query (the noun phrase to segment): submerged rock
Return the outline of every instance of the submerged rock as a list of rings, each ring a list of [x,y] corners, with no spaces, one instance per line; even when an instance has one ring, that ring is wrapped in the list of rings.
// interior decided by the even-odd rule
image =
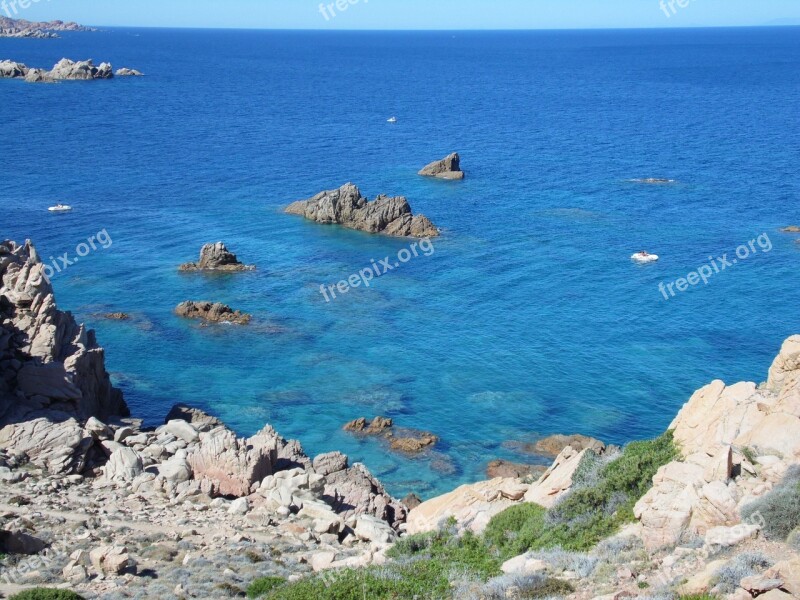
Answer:
[[[214,323],[218,324],[227,323],[241,325],[245,325],[251,322],[251,316],[241,312],[221,303],[214,303],[206,301],[186,301],[177,306],[175,311],[178,316],[190,319],[202,320],[207,323]]]
[[[664,178],[636,178],[634,179],[630,179],[629,182],[634,183],[654,185],[662,185],[676,183],[676,180]]]
[[[145,75],[138,70],[126,68],[120,68],[115,72],[115,76],[120,77],[141,77]]]
[[[418,174],[422,176],[433,177],[448,180],[459,180],[464,179],[465,175],[460,166],[460,157],[458,153],[453,153],[441,160],[433,162],[422,169]]]
[[[389,441],[389,446],[391,450],[408,454],[417,454],[438,444],[439,438],[431,433],[406,429],[396,430],[392,419],[381,417],[375,417],[371,422],[362,417],[346,424],[343,429],[348,432],[360,435],[381,437]]]
[[[378,196],[372,203],[366,200],[355,185],[349,183],[336,190],[324,191],[310,199],[296,202],[286,208],[285,213],[299,215],[321,224],[337,224],[352,229],[373,233],[380,233],[397,237],[410,237],[425,238],[439,236],[439,231],[428,218],[422,215],[413,215],[407,199],[403,197]]]
[[[245,265],[239,261],[236,255],[229,251],[223,242],[216,242],[218,243],[204,245],[201,250],[199,261],[181,265],[180,270],[185,272],[198,271],[210,271],[233,272],[252,271],[256,267]]]
[[[494,460],[487,465],[486,473],[489,479],[500,478],[515,478],[540,477],[548,468],[540,465],[534,465],[515,463],[504,460]]]
[[[792,225],[781,229],[781,232],[786,233],[800,233],[800,226]]]
[[[606,445],[602,441],[586,436],[578,434],[572,435],[553,435],[542,439],[531,445],[525,445],[523,449],[532,453],[555,457],[559,455],[567,446],[571,446],[575,450],[579,452],[585,449],[590,449],[598,453],[602,453],[606,449]]]

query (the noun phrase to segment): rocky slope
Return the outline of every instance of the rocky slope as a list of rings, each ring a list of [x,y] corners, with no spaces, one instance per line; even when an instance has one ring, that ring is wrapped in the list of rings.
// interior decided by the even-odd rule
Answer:
[[[296,202],[286,208],[285,213],[299,215],[321,224],[337,224],[352,229],[373,233],[380,233],[392,236],[425,238],[439,236],[439,231],[428,218],[422,215],[413,215],[408,202],[404,197],[379,196],[370,203],[354,184],[349,183],[336,190],[324,191],[310,199]]]
[[[251,438],[241,439],[212,416],[185,406],[175,407],[158,430],[143,429],[137,420],[126,418],[128,411],[120,392],[112,386],[93,332],[76,323],[70,314],[57,310],[52,290],[32,244],[0,243],[0,468],[0,554],[13,554],[0,568],[0,593],[21,584],[66,582],[86,594],[103,596],[124,588],[142,588],[144,597],[153,597],[151,577],[158,574],[158,597],[185,596],[176,586],[196,587],[192,595],[203,598],[217,597],[203,568],[224,560],[217,584],[233,585],[265,570],[287,575],[346,565],[353,566],[381,560],[382,552],[404,527],[407,508],[390,496],[362,464],[350,465],[347,456],[336,453],[309,458],[298,442],[285,440],[268,426]],[[237,576],[225,574],[233,547],[251,555],[250,564],[236,566]],[[180,564],[192,571],[188,579]]]
[[[34,584],[65,585],[90,598],[221,598],[238,596],[257,576],[276,576],[292,581],[317,573],[324,585],[313,598],[362,598],[340,593],[351,581],[394,581],[414,566],[439,564],[450,583],[449,597],[482,600],[526,597],[524,589],[552,590],[551,596],[572,600],[669,599],[709,592],[727,600],[800,598],[800,335],[787,340],[771,368],[766,384],[714,382],[695,393],[670,426],[670,453],[648,471],[647,455],[634,453],[616,477],[642,485],[629,505],[630,519],[617,518],[625,499],[612,496],[606,505],[597,486],[604,468],[628,454],[580,436],[548,439],[541,447],[560,452],[551,467],[537,480],[509,477],[468,485],[409,510],[389,495],[363,465],[352,465],[340,452],[309,458],[298,442],[284,439],[269,426],[244,440],[211,415],[187,406],[176,406],[157,429],[146,429],[129,417],[122,396],[110,383],[95,336],[58,309],[33,246],[3,242],[0,251],[0,556],[0,594]],[[547,544],[529,552],[502,554],[502,576],[475,580],[462,563],[447,564],[393,558],[395,550],[418,552],[433,539],[445,539],[449,554],[458,546],[452,537],[468,531],[469,563],[480,564],[484,532],[495,531],[508,508],[542,515],[545,537],[565,525],[583,532],[581,519],[612,523],[601,541],[565,540],[588,551],[568,552]],[[382,434],[393,425],[387,419],[359,420],[349,425],[354,432]],[[582,506],[578,518],[564,511],[577,496],[600,507]],[[512,542],[525,533],[521,526],[503,534]],[[443,537],[405,539],[408,533]],[[349,570],[383,564],[380,571]],[[637,469],[647,470],[649,476],[640,483]],[[389,592],[379,598],[410,598]],[[419,577],[431,574],[420,566]]]

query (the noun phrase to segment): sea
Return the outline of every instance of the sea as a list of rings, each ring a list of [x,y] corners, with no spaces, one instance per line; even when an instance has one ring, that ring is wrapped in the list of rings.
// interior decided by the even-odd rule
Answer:
[[[122,389],[133,414],[156,427],[175,403],[193,404],[218,416],[245,437],[268,425],[301,442],[310,456],[339,449],[368,467],[397,497],[413,491],[426,498],[484,478],[487,462],[497,459],[547,465],[551,459],[523,453],[526,444],[553,433],[583,433],[617,445],[662,433],[695,390],[714,380],[762,382],[784,339],[800,331],[800,236],[779,231],[800,221],[800,27],[767,28],[500,32],[347,32],[121,29],[66,33],[58,40],[0,39],[0,57],[48,68],[64,56],[142,70],[146,77],[47,85],[0,80],[2,179],[0,190],[0,238],[31,239],[49,266],[58,304],[97,331],[113,381]],[[421,243],[325,226],[282,213],[286,205],[351,181],[367,196],[401,195],[442,229],[440,238]],[[436,448],[416,457],[393,453],[382,439],[356,438],[341,427],[352,418],[390,416],[398,427],[427,431],[441,438]],[[220,276],[178,273],[179,264],[197,259],[202,244],[223,240],[255,272]],[[220,301],[254,316],[250,326],[203,326],[174,316],[175,306],[186,300]],[[424,164],[459,151],[466,180],[450,183],[417,176]],[[382,275],[333,295],[320,292],[376,266]],[[636,264],[630,257],[642,249],[661,257],[656,263]],[[52,215],[47,208],[61,201],[74,211]],[[104,319],[109,312],[129,313],[127,322]]]

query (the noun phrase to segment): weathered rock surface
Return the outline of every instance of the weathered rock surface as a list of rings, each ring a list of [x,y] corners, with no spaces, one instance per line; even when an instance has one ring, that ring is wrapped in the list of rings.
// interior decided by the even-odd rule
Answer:
[[[52,39],[60,37],[54,32],[63,31],[96,31],[95,29],[79,25],[73,22],[64,22],[59,20],[47,22],[33,22],[22,19],[13,19],[9,17],[0,16],[0,37]]]
[[[753,383],[739,383],[729,386],[720,381],[715,381],[695,393],[670,426],[683,458],[661,468],[654,478],[654,488],[636,504],[635,513],[642,524],[645,544],[651,550],[673,545],[688,537],[705,536],[721,527],[734,527],[741,523],[740,507],[767,492],[782,478],[789,464],[800,462],[800,335],[786,341],[771,368],[766,386],[760,389]],[[744,449],[756,456],[758,465],[753,465],[743,453]]]
[[[286,208],[285,213],[299,215],[321,224],[337,224],[352,229],[373,233],[380,233],[392,236],[426,238],[439,236],[439,231],[428,218],[422,215],[413,215],[408,201],[403,197],[378,196],[372,203],[366,200],[355,185],[349,183],[336,190],[324,191],[310,199],[296,202]]]
[[[422,169],[418,175],[448,180],[459,180],[464,179],[465,175],[460,166],[460,157],[458,153],[453,153],[441,160],[433,162]]]
[[[235,254],[229,251],[223,242],[216,242],[218,243],[204,245],[201,250],[199,261],[181,265],[180,270],[185,272],[198,271],[235,272],[252,271],[256,267],[246,265],[240,262]]]
[[[452,492],[427,501],[411,511],[408,516],[407,527],[408,534],[424,533],[437,529],[440,523],[451,517],[456,519],[460,528],[478,532],[482,531],[492,517],[522,500],[530,487],[516,479],[495,479],[495,480],[462,486]]]
[[[4,376],[0,382],[0,446],[13,452],[24,453],[36,464],[56,473],[74,472],[84,467],[94,441],[82,428],[81,423],[93,416],[103,420],[113,416],[126,416],[128,411],[120,391],[114,388],[104,367],[104,352],[97,344],[94,332],[76,323],[72,316],[56,309],[52,287],[43,275],[43,267],[33,246],[28,243],[21,246],[7,240],[0,245],[0,363]]]
[[[8,60],[0,61],[0,78],[24,78],[29,70],[27,66],[21,63]]]
[[[91,59],[83,61],[74,61],[64,58],[56,64],[49,73],[50,77],[56,80],[86,80],[109,79],[113,78],[113,71],[112,66],[108,63],[103,62],[99,66],[95,66]]]
[[[199,320],[209,323],[221,324],[226,323],[240,325],[247,325],[251,320],[251,316],[241,312],[221,303],[214,303],[207,301],[186,301],[177,306],[175,312],[179,316],[185,318]]]

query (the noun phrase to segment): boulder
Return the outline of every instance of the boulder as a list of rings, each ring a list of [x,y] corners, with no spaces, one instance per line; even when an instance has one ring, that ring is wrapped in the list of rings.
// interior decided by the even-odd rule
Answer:
[[[359,418],[346,424],[343,428],[345,431],[367,435],[378,435],[384,433],[393,428],[394,424],[392,419],[379,416],[368,422],[366,418]]]
[[[179,404],[172,407],[165,420],[165,424],[171,421],[180,420],[185,421],[191,425],[197,432],[207,432],[218,427],[224,427],[223,422],[219,419],[210,415],[199,409],[190,407],[183,404]]]
[[[142,458],[137,452],[130,448],[126,447],[121,447],[113,452],[105,468],[105,476],[107,480],[121,482],[130,482],[143,473],[144,470]]]
[[[399,237],[429,238],[439,236],[439,231],[428,218],[421,215],[413,215],[407,199],[403,197],[378,196],[375,201],[368,202],[355,185],[349,183],[336,190],[322,192],[310,199],[296,202],[286,208],[286,213],[298,215],[321,224],[337,224],[352,229],[373,233],[379,233]]]
[[[525,496],[525,501],[535,503],[547,508],[551,507],[572,487],[572,479],[574,474],[587,452],[592,451],[587,449],[578,452],[569,446],[562,451],[553,464],[536,483],[530,486]]]
[[[396,529],[406,520],[407,508],[400,502],[389,495],[381,484],[369,471],[364,465],[358,463],[349,468],[330,474],[324,478],[324,490],[322,498],[325,502],[332,506],[337,513],[343,515],[345,519],[366,514],[374,516],[385,521]]]
[[[184,441],[188,444],[194,443],[199,440],[199,434],[192,424],[182,419],[168,421],[168,422],[157,431],[162,432],[166,432]]]
[[[187,461],[193,470],[195,479],[204,483],[212,494],[225,496],[244,497],[251,494],[255,485],[274,472],[278,451],[278,437],[271,428],[266,428],[251,438],[247,439],[239,439],[231,430],[221,427],[200,435],[200,442],[190,450]]]
[[[436,530],[441,522],[451,517],[456,519],[460,528],[479,533],[483,531],[492,517],[521,501],[529,487],[516,479],[495,479],[495,480],[462,486],[452,492],[424,502],[408,514],[407,534],[425,533]]]
[[[216,242],[218,243],[204,245],[201,250],[199,261],[195,263],[188,263],[181,265],[180,270],[185,272],[194,271],[240,272],[255,270],[254,266],[245,265],[239,261],[236,255],[229,251],[223,242]]]
[[[333,452],[331,453],[323,454],[316,457],[313,461],[313,470],[320,475],[325,476],[344,470],[348,468],[348,457],[340,452]]]
[[[175,313],[182,318],[201,320],[207,323],[247,325],[251,320],[251,316],[241,312],[221,303],[214,303],[206,301],[187,301],[182,303],[175,309]]]
[[[384,521],[376,517],[364,514],[358,518],[354,531],[357,537],[362,540],[382,544],[387,544],[396,541],[397,537],[397,533]]]
[[[26,415],[29,420],[8,425],[0,429],[0,447],[12,451],[16,454],[24,454],[35,464],[45,469],[54,475],[64,475],[79,472],[83,466],[79,448],[87,448],[83,429],[76,420],[65,413],[50,411],[37,411]]]
[[[131,558],[127,549],[123,546],[103,546],[94,549],[90,552],[89,557],[91,564],[98,574],[115,576],[123,574],[127,569],[135,566],[135,562]]]
[[[435,446],[439,441],[439,437],[427,432],[419,432],[393,438],[390,443],[390,448],[395,451],[401,452],[407,454],[417,454],[428,448]]]
[[[465,175],[460,166],[460,157],[458,153],[453,153],[441,160],[433,162],[422,169],[418,175],[432,177],[447,180],[459,180],[464,179]]]

